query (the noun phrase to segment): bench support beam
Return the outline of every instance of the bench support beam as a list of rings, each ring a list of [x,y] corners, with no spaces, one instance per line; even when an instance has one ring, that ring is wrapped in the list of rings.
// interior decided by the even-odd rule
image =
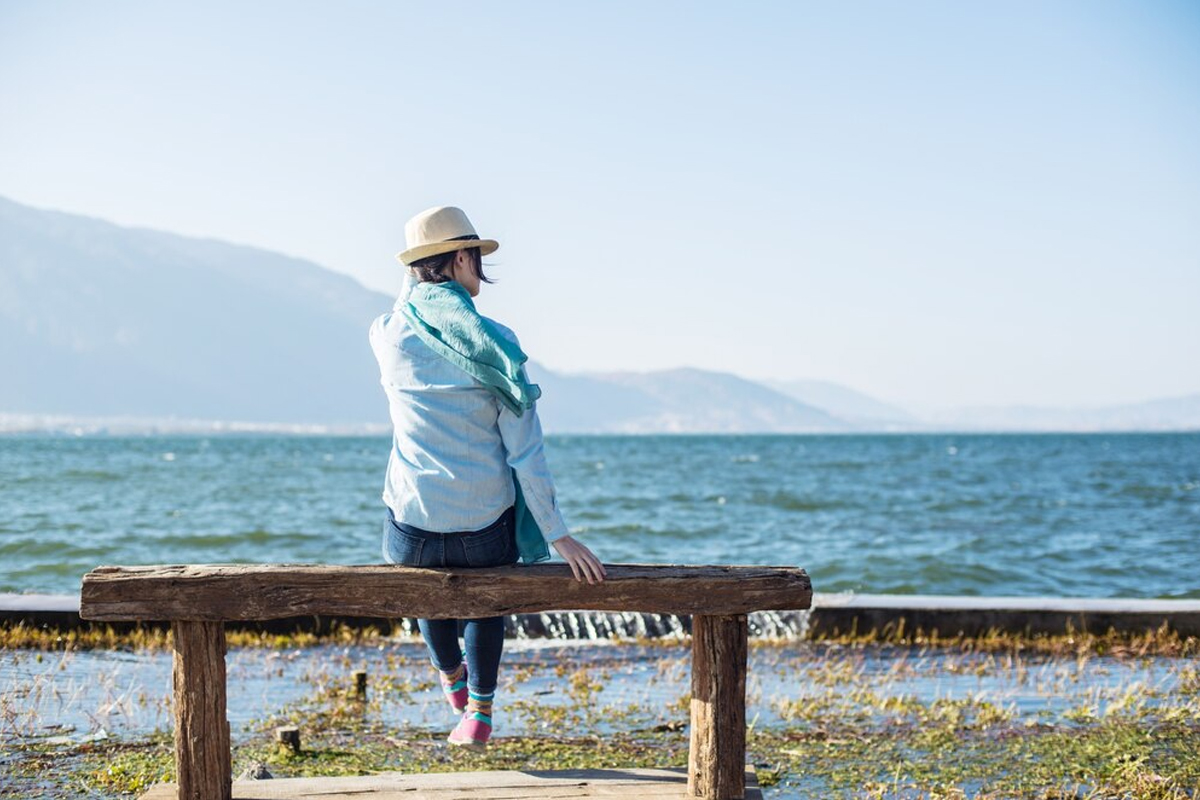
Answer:
[[[748,633],[747,615],[739,614],[730,616],[694,615],[692,621],[693,651],[688,793],[691,797],[733,800],[745,797],[745,752],[746,748],[745,693],[747,665]]]
[[[230,734],[227,716],[225,652],[226,642],[223,622],[172,621],[174,645],[173,672],[175,723],[175,750],[179,800],[232,800],[232,780]]]

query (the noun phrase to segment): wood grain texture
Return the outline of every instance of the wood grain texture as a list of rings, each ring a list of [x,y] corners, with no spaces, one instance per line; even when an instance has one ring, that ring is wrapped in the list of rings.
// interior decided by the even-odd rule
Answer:
[[[745,693],[748,639],[748,622],[745,615],[718,616],[696,615],[693,619],[692,691],[688,783],[689,797],[729,800],[744,797],[745,731]]]
[[[386,774],[352,777],[276,779],[259,781],[238,781],[233,784],[233,800],[405,800],[515,800],[519,798],[665,798],[681,800],[685,797],[687,778],[682,769],[595,769],[548,771],[537,770],[410,774]],[[176,800],[175,784],[159,784],[142,796],[141,800]],[[747,787],[746,800],[761,800],[753,768],[748,766],[745,773]]]
[[[804,570],[792,567],[723,566],[606,565],[608,578],[596,586],[576,581],[565,563],[473,569],[428,569],[381,565],[345,566],[305,565],[198,565],[127,567],[99,567],[83,577],[80,615],[85,619],[108,621],[137,620],[185,620],[208,621],[263,620],[312,615],[333,615],[379,617],[465,618],[559,610],[632,611],[671,614],[744,614],[750,611],[804,609],[811,607],[811,584]]]
[[[173,675],[175,722],[175,750],[179,800],[230,800],[232,779],[230,737],[226,711],[226,675],[225,662],[226,642],[222,622],[175,621],[172,626],[174,643]]]

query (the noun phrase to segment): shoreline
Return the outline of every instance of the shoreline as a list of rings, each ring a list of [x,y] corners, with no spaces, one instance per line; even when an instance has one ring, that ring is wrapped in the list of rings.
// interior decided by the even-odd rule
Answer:
[[[1127,598],[1032,597],[813,593],[813,607],[808,611],[751,614],[751,636],[808,638],[863,634],[873,630],[898,634],[905,630],[935,632],[942,636],[980,636],[994,631],[1007,634],[1146,633],[1166,629],[1182,637],[1200,637],[1200,601]],[[566,611],[547,614],[513,615],[507,619],[510,634],[523,638],[586,639],[621,637],[656,638],[690,633],[690,618],[646,614],[618,614]],[[118,631],[140,628],[166,628],[168,623],[150,621],[142,623],[93,623],[79,618],[79,595],[0,594],[0,626],[28,625],[69,630],[103,628]],[[306,633],[321,635],[337,629],[363,630],[369,628],[385,632],[412,629],[411,620],[358,617],[326,617],[304,616],[250,623],[226,622],[227,628],[275,634]]]

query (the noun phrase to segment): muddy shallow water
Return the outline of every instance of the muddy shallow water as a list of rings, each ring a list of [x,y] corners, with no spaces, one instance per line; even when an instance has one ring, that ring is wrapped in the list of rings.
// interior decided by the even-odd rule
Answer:
[[[795,640],[751,647],[747,689],[747,720],[756,727],[779,727],[804,716],[806,708],[852,705],[869,725],[870,709],[899,699],[919,702],[960,701],[993,706],[1009,716],[1051,722],[1089,713],[1103,717],[1111,704],[1155,704],[1195,676],[1191,660],[1163,657],[1122,658],[979,653],[890,645],[844,646]],[[591,732],[604,733],[686,722],[691,653],[687,643],[636,644],[532,640],[507,643],[497,700],[497,735],[534,735],[563,720],[552,709],[573,709]],[[170,652],[77,651],[67,652],[0,650],[0,739],[11,744],[60,736],[63,743],[100,736],[134,738],[171,728]],[[327,644],[294,649],[231,648],[228,655],[228,714],[235,742],[274,721],[349,695],[355,669],[368,670],[371,705],[363,710],[394,728],[440,730],[452,721],[420,642],[409,639],[350,646]]]

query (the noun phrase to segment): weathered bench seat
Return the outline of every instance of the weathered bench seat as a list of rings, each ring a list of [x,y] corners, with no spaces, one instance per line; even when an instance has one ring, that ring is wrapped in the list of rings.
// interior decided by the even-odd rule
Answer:
[[[812,587],[805,571],[794,567],[606,565],[607,579],[596,586],[576,581],[565,563],[479,569],[418,569],[394,566],[236,565],[98,567],[83,578],[80,616],[98,621],[171,621],[174,638],[175,739],[179,797],[189,800],[228,800],[231,796],[231,752],[226,710],[224,621],[266,620],[309,615],[379,617],[465,618],[561,610],[631,611],[692,616],[693,653],[688,792],[693,797],[742,798],[745,782],[745,687],[747,652],[747,614],[753,611],[809,609]]]

